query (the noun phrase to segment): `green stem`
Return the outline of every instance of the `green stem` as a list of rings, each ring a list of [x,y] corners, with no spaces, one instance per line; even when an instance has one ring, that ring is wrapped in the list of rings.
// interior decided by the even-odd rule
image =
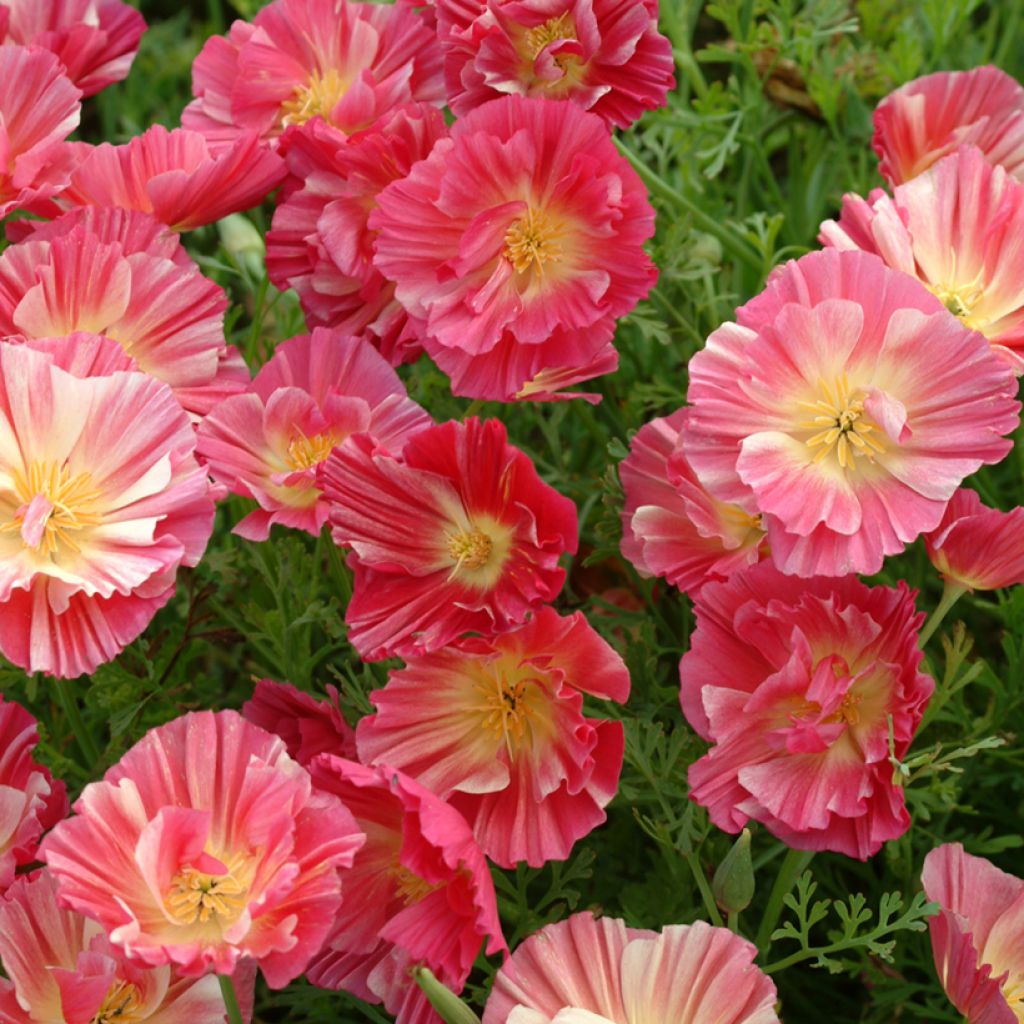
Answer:
[[[54,689],[57,700],[62,709],[73,732],[78,745],[87,762],[86,767],[90,772],[100,763],[101,752],[90,730],[86,727],[76,698],[70,687],[70,680],[59,678],[53,681]]]
[[[244,1024],[236,993],[231,975],[223,975],[218,976],[221,991],[227,1013],[228,1024]]]
[[[947,578],[944,584],[944,590],[940,601],[926,622],[919,636],[919,646],[923,649],[956,602],[969,588],[962,584]]]
[[[768,948],[773,933],[783,910],[784,900],[813,857],[813,851],[789,849],[777,874],[769,898],[768,904],[757,933],[755,943],[762,952]]]
[[[739,934],[738,923],[738,912],[734,911],[729,911],[727,917],[727,927],[734,933]]]
[[[725,249],[741,262],[761,274],[763,270],[762,259],[747,243],[724,225],[704,212],[690,199],[667,182],[649,167],[620,139],[615,138],[616,144],[622,154],[650,189],[687,212],[700,229],[718,238]]]
[[[698,859],[693,853],[683,855],[688,864],[699,889],[704,903],[712,924],[718,927],[723,927],[723,922],[709,883],[705,875]]]

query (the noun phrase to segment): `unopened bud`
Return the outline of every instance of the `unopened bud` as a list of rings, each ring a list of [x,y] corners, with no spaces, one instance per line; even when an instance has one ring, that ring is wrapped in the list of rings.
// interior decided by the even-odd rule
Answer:
[[[426,996],[431,1005],[441,1017],[446,1024],[481,1024],[480,1019],[466,1003],[437,979],[429,969],[421,966],[415,969],[413,973],[415,980]]]
[[[227,252],[232,256],[236,263],[256,279],[262,278],[264,271],[265,243],[259,231],[251,221],[239,212],[228,216],[217,222],[217,227],[222,244]]]
[[[755,881],[750,848],[751,835],[748,829],[743,829],[731,849],[722,861],[715,873],[712,884],[712,890],[718,906],[727,913],[738,913],[747,908],[752,900],[755,890]]]

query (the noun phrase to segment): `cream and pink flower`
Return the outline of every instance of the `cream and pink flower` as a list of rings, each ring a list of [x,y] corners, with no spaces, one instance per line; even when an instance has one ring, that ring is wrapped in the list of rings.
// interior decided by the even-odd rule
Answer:
[[[359,720],[356,735],[360,760],[368,764],[386,764],[407,773],[463,813],[487,857],[506,868],[523,861],[535,867],[553,859],[565,860],[575,843],[605,820],[604,808],[617,792],[624,747],[622,723],[583,717],[583,694],[623,703],[629,695],[630,677],[622,660],[578,612],[564,619],[549,607],[541,607],[526,625],[491,639],[469,637],[436,652],[408,659],[407,666],[390,674],[386,687],[370,695],[377,713]]]
[[[508,443],[506,431],[500,421],[471,419],[428,427],[409,438],[399,458],[366,435],[355,435],[335,450],[321,466],[318,481],[330,503],[334,542],[351,548],[350,563],[355,570],[354,591],[346,613],[350,641],[365,660],[432,652],[471,631],[490,636],[523,623],[531,611],[555,598],[567,575],[558,563],[563,552],[576,553],[577,521],[575,505],[541,480],[528,456]]]
[[[423,104],[399,106],[367,130],[353,135],[345,146],[339,146],[330,129],[316,121],[294,136],[286,156],[291,176],[267,236],[267,273],[278,289],[295,288],[309,324],[335,328],[353,334],[366,334],[394,366],[420,355],[419,330],[396,299],[393,286],[373,264],[375,234],[367,225],[378,194],[390,183],[405,176],[416,162],[426,157],[436,141],[448,133],[441,111]]]
[[[328,517],[329,505],[316,480],[317,467],[351,434],[362,433],[390,449],[400,450],[406,439],[431,423],[429,415],[408,397],[400,378],[369,341],[318,327],[312,334],[295,337],[281,344],[270,361],[260,370],[248,393],[229,397],[204,418],[198,429],[198,454],[208,466],[213,477],[235,493],[256,499],[260,507],[245,517],[233,531],[251,540],[266,540],[274,522],[318,535]]]
[[[45,353],[29,346],[1,343],[0,354],[0,652],[27,671],[69,677],[93,671],[137,637],[173,594],[178,567],[196,565],[212,532],[214,509],[208,478],[194,457],[195,431],[167,385],[135,371],[80,378],[58,367]]]
[[[0,42],[34,46],[51,51],[60,61],[64,73],[85,96],[91,96],[113,83],[124,79],[128,74],[146,27],[145,20],[139,12],[121,0],[0,0]]]
[[[287,129],[320,118],[339,141],[371,124],[401,104],[416,102],[444,104],[442,60],[436,37],[423,20],[406,5],[376,4],[337,0],[275,0],[258,12],[252,23],[235,20],[227,36],[210,37],[193,64],[193,99],[182,115],[182,125],[205,135],[215,151],[230,144],[244,131],[255,131],[265,143],[276,147]]]
[[[938,903],[941,911],[928,920],[936,969],[948,997],[969,1024],[1016,1024],[1024,1018],[1024,880],[1001,871],[986,859],[967,854],[959,843],[941,845],[926,856],[921,880],[928,899]]]
[[[309,766],[316,787],[336,796],[350,809],[367,839],[351,866],[341,872],[345,898],[323,946],[306,971],[307,978],[319,987],[345,990],[372,1004],[381,1004],[403,1024],[436,1024],[438,1018],[410,975],[413,967],[425,964],[446,986],[460,992],[483,945],[487,954],[507,952],[498,917],[496,898],[486,860],[465,820],[437,796],[402,773],[389,767],[371,768],[337,757],[322,754]]]
[[[1007,513],[986,507],[976,492],[967,488],[960,488],[953,497],[939,526],[924,537],[928,556],[935,568],[951,583],[972,590],[990,590],[1024,584],[1024,508],[1018,506]]]
[[[67,189],[60,195],[60,205],[112,207],[145,212],[175,231],[187,231],[216,221],[230,214],[257,206],[283,181],[286,171],[282,158],[263,147],[255,131],[241,134],[235,144],[213,155],[204,136],[196,132],[155,125],[120,147],[105,143],[94,147],[80,142],[75,147],[77,164]]]
[[[688,594],[696,591],[710,578],[724,578],[746,565],[756,563],[764,554],[762,531],[759,518],[736,506],[713,499],[704,488],[687,460],[681,435],[690,412],[685,407],[668,417],[655,419],[643,426],[630,442],[630,454],[620,463],[619,473],[624,493],[621,552],[643,577],[659,576]]]
[[[823,222],[819,238],[823,244],[842,250],[859,249],[877,254],[887,265],[917,278],[969,327],[982,333],[994,344],[1014,350],[1006,354],[1019,371],[1024,367],[1024,261],[1017,242],[1024,231],[1024,185],[1008,175],[1002,167],[990,165],[976,147],[963,147],[909,182],[896,187],[891,198],[879,189],[865,199],[852,194],[845,195],[840,220]]]
[[[628,313],[653,285],[657,274],[642,246],[654,230],[653,212],[640,179],[616,150],[604,121],[573,104],[511,96],[478,107],[456,122],[449,138],[438,142],[428,157],[382,192],[368,224],[377,232],[375,265],[396,284],[396,295],[410,315],[424,322],[424,348],[453,379],[458,394],[498,400],[533,397],[615,367],[615,353],[610,344],[616,319]]]
[[[874,112],[873,148],[880,158],[880,173],[892,186],[907,182],[965,143],[978,147],[989,162],[1003,166],[1014,178],[1024,178],[1024,88],[1013,78],[994,66],[983,66],[968,71],[940,72],[913,79],[883,99]]]
[[[779,1024],[774,1008],[777,996],[773,982],[753,962],[757,952],[753,944],[728,930],[701,923],[668,926],[660,932],[627,928],[622,920],[579,913],[545,927],[524,941],[498,972],[483,1015],[483,1024],[644,1024],[655,1021],[676,1024]]]
[[[131,961],[109,941],[99,924],[74,911],[60,908],[57,882],[45,869],[31,878],[20,878],[0,902],[0,960],[8,979],[0,979],[0,1024],[144,1024],[223,1024],[226,1012],[218,981],[212,974],[196,979],[181,977],[168,966],[148,967]],[[251,1005],[251,979],[247,979],[239,1000]]]
[[[682,710],[692,727],[712,745],[708,753],[689,768],[690,798],[707,808],[712,822],[727,832],[738,833],[750,819],[758,820],[786,844],[797,849],[830,850],[865,860],[879,850],[883,842],[901,836],[910,825],[902,789],[894,784],[890,752],[890,728],[895,758],[904,758],[935,685],[920,670],[919,629],[922,621],[907,586],[869,588],[854,578],[801,580],[781,574],[769,563],[761,563],[720,582],[707,583],[695,598],[697,626],[680,666]]]
[[[43,212],[49,199],[67,185],[74,163],[71,149],[62,141],[79,125],[81,92],[70,82],[57,58],[42,48],[0,44],[0,218],[18,209]]]
[[[1012,445],[1005,437],[1020,421],[1015,372],[982,335],[967,328],[913,277],[887,268],[873,253],[828,249],[787,264],[775,273],[765,291],[737,311],[738,324],[726,323],[690,361],[689,413],[684,432],[685,451],[697,476],[712,496],[762,518],[773,560],[783,571],[804,576],[878,572],[885,556],[898,553],[919,535],[935,529],[958,485],[981,466],[1001,461]]]
[[[283,741],[230,711],[190,713],[151,731],[97,782],[88,785],[74,806],[75,815],[59,824],[46,838],[41,853],[59,885],[61,903],[101,923],[112,943],[137,963],[150,966],[172,965],[186,978],[209,973],[229,974],[248,961],[256,962],[270,986],[279,989],[303,972],[322,944],[341,905],[340,868],[350,866],[365,837],[337,797],[313,788],[309,773],[288,756]]]
[[[612,127],[627,128],[647,111],[664,106],[668,91],[674,88],[674,64],[670,41],[658,32],[658,0],[437,0],[438,33],[445,57],[445,77],[451,109],[459,116],[492,99],[511,94],[571,101],[602,117]]]
[[[37,721],[20,705],[7,701],[0,694],[0,895],[14,880],[16,868],[34,862],[41,835],[67,813],[67,798],[64,783],[53,779],[48,769],[34,761],[32,755],[38,741]]]
[[[169,385],[180,404],[197,419],[227,396],[244,389],[250,378],[238,352],[225,343],[223,323],[227,300],[222,290],[191,265],[185,267],[167,254],[168,239],[155,233],[135,233],[136,218],[126,217],[124,211],[103,209],[89,219],[81,218],[59,234],[38,231],[0,255],[0,336],[57,337],[82,332],[105,335],[118,341],[143,372]],[[118,231],[131,232],[122,242],[110,237]],[[113,227],[95,227],[111,220]]]

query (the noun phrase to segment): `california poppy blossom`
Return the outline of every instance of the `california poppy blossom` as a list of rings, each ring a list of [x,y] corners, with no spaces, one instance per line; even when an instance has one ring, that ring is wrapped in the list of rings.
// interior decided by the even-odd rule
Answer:
[[[356,736],[361,761],[383,764],[403,770],[458,809],[465,816],[485,853],[503,867],[523,861],[537,867],[551,859],[566,859],[575,842],[605,820],[604,808],[616,793],[624,748],[622,724],[583,716],[583,693],[624,704],[629,692],[629,675],[622,660],[579,613],[564,618],[548,607],[541,607],[526,625],[492,638],[466,638],[433,653],[410,658],[405,667],[390,674],[387,685],[370,696],[377,713],[359,720]]]
[[[801,580],[783,575],[769,563],[761,563],[720,582],[708,582],[695,597],[697,627],[680,665],[682,710],[692,727],[712,745],[708,753],[689,767],[690,798],[707,808],[712,821],[726,832],[738,833],[750,819],[758,820],[786,844],[797,849],[831,850],[864,860],[878,851],[883,842],[901,836],[910,825],[902,789],[894,784],[890,753],[890,728],[895,758],[904,758],[934,688],[932,679],[919,671],[922,656],[917,637],[923,619],[907,586],[869,588],[854,578]]]
[[[421,430],[406,441],[400,455],[374,443],[368,435],[354,435],[336,449],[320,467],[318,480],[331,506],[332,534],[336,543],[351,548],[350,563],[355,570],[354,591],[346,613],[350,640],[365,660],[434,651],[469,631],[490,635],[521,624],[532,610],[556,597],[566,573],[558,564],[561,554],[577,550],[577,518],[574,504],[540,480],[529,457],[508,443],[505,428],[499,421],[471,418],[461,423],[452,421]]]

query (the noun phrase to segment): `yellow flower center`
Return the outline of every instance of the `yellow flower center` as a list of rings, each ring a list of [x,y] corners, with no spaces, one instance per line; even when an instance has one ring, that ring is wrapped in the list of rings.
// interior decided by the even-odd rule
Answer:
[[[294,468],[298,470],[312,468],[327,458],[337,443],[337,439],[331,434],[319,434],[312,437],[298,436],[289,443],[287,453],[288,460]]]
[[[0,526],[0,532],[20,531],[29,548],[52,556],[61,545],[75,552],[82,550],[74,535],[101,522],[99,507],[101,492],[92,487],[91,473],[85,472],[73,475],[67,463],[34,461],[30,466],[27,475],[16,469],[13,473],[14,490],[22,503],[12,521]],[[42,498],[43,504],[34,523],[26,523],[32,501]]]
[[[812,402],[798,402],[800,407],[814,414],[813,418],[799,423],[799,428],[815,432],[805,441],[809,448],[821,448],[814,456],[814,463],[821,462],[834,452],[839,465],[843,470],[854,468],[854,459],[864,457],[873,462],[875,455],[884,453],[885,448],[877,436],[878,428],[864,413],[863,399],[851,393],[846,375],[842,373],[829,384],[823,380],[818,381],[819,398]]]
[[[142,997],[136,986],[123,980],[118,980],[113,983],[96,1014],[91,1019],[89,1024],[136,1024],[146,1016]]]
[[[395,896],[408,906],[419,902],[442,886],[440,883],[430,883],[404,866],[396,863],[391,872],[395,880]]]
[[[533,677],[520,675],[514,668],[510,673],[497,666],[490,666],[474,685],[478,702],[477,707],[481,716],[481,727],[503,743],[511,758],[534,730],[540,728],[545,720],[546,703],[544,690]]]
[[[843,697],[839,706],[834,712],[825,718],[825,723],[836,723],[841,722],[851,726],[860,724],[860,713],[857,706],[862,702],[863,696],[848,691]]]
[[[524,40],[525,48],[531,60],[535,59],[547,45],[563,40],[577,40],[574,22],[570,13],[566,12],[559,16],[549,19],[543,23],[528,30],[525,34]],[[560,63],[566,58],[560,57],[555,60]]]
[[[986,317],[973,314],[973,310],[981,301],[984,295],[985,285],[980,272],[973,280],[956,284],[927,284],[928,289],[945,305],[947,310],[955,315],[970,329],[984,331],[989,322]]]
[[[455,562],[451,575],[455,576],[461,569],[476,570],[484,568],[490,559],[493,551],[493,542],[489,536],[477,528],[468,531],[448,535],[448,550]]]
[[[185,866],[173,879],[165,900],[166,908],[177,923],[183,925],[204,924],[214,918],[224,925],[235,922],[247,905],[248,886],[236,877],[242,858],[235,857],[228,865],[228,872],[221,875],[212,875],[201,872],[190,866]]]
[[[1017,973],[1009,976],[1002,989],[1002,993],[1010,1009],[1016,1016],[1018,1021],[1024,1022],[1024,974]]]
[[[334,67],[322,73],[314,72],[306,85],[297,87],[293,98],[285,102],[281,108],[281,124],[283,128],[293,125],[302,125],[317,115],[329,121],[334,108],[344,95],[348,87],[348,83]]]
[[[563,249],[558,240],[561,233],[558,228],[551,225],[549,217],[542,211],[535,211],[531,208],[508,228],[504,238],[504,254],[518,274],[524,273],[535,267],[538,274],[543,275],[545,263],[561,261]]]

